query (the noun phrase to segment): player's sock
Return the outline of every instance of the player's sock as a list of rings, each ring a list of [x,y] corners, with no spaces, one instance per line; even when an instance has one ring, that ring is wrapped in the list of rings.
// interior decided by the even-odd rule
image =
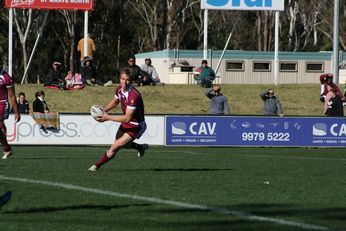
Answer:
[[[7,141],[5,133],[2,131],[0,131],[0,142],[3,148],[4,153],[5,152],[7,152],[11,151],[11,149]]]
[[[98,167],[96,168],[98,168],[110,160],[111,158],[110,159],[107,155],[107,151],[95,165]]]

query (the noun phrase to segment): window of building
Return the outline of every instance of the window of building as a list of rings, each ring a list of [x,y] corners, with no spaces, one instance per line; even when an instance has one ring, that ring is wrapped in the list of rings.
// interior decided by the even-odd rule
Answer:
[[[324,63],[322,62],[306,62],[306,72],[324,72]]]
[[[254,61],[253,64],[253,71],[256,72],[270,72],[271,70],[271,62],[267,61],[269,62],[261,61]]]
[[[279,65],[280,67],[280,72],[296,72],[298,71],[298,67],[297,62],[293,62],[289,61],[291,62],[282,61],[282,63],[281,61]]]
[[[244,61],[226,61],[226,71],[244,71]]]

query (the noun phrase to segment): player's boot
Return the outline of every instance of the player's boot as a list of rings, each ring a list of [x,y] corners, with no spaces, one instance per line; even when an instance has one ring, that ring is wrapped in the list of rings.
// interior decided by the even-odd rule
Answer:
[[[11,191],[8,191],[0,197],[0,208],[4,205],[11,199],[12,193]]]
[[[140,149],[138,151],[138,157],[143,157],[145,153],[145,152],[149,147],[149,145],[147,144],[142,144]]]
[[[92,165],[88,170],[88,171],[95,172],[98,170],[97,166],[96,165]]]
[[[12,150],[11,150],[7,152],[3,152],[3,157],[1,158],[5,160],[6,159],[8,159],[12,154],[13,156],[13,154]]]

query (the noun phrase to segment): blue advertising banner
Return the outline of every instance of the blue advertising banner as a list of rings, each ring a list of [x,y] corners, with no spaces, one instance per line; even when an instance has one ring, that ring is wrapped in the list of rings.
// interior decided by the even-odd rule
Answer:
[[[321,147],[325,146],[346,147],[346,123],[344,118],[320,117],[284,117],[236,116],[166,116],[166,145],[191,146],[312,146]]]

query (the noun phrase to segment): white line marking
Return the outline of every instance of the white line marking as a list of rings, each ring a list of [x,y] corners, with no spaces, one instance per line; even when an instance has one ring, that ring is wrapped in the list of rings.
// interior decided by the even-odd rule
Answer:
[[[290,221],[282,219],[266,217],[254,215],[249,213],[221,208],[210,207],[203,205],[193,204],[170,200],[166,200],[158,198],[135,195],[115,192],[97,189],[83,187],[75,185],[56,182],[45,181],[39,180],[35,180],[24,178],[9,177],[0,175],[0,180],[4,180],[20,182],[27,183],[38,184],[47,186],[51,186],[59,188],[63,188],[69,190],[74,190],[104,195],[130,199],[142,201],[150,202],[158,204],[163,204],[170,205],[175,207],[179,207],[193,209],[199,209],[199,210],[235,216],[243,219],[259,221],[268,222],[279,225],[284,225],[296,227],[309,230],[331,230],[330,228],[317,225],[309,224],[298,222]]]

